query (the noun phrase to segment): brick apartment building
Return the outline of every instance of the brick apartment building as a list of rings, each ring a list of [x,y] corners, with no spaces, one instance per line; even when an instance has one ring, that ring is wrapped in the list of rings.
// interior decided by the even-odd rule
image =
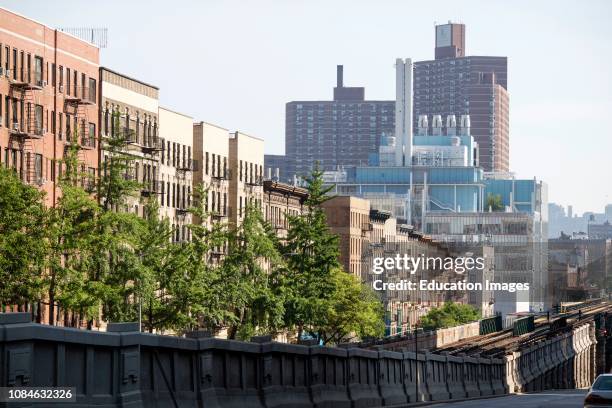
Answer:
[[[7,10],[0,9],[0,161],[3,166],[14,168],[24,182],[35,186],[46,192],[46,205],[55,205],[59,196],[58,182],[64,168],[60,163],[69,145],[75,142],[79,147],[78,157],[80,171],[94,179],[97,175],[99,159],[97,132],[99,126],[98,103],[99,48],[72,36]],[[83,185],[89,182],[89,177],[82,177]]]
[[[486,171],[509,172],[509,102],[507,78],[507,57],[489,56],[465,56],[465,24],[448,23],[436,26],[435,60],[419,61],[414,64],[414,93],[413,118],[423,114],[456,115],[471,115],[471,133],[480,147],[480,165]],[[413,126],[416,134],[418,124],[415,120]]]
[[[366,100],[364,87],[345,87],[343,77],[343,65],[338,65],[337,70],[337,83],[333,93],[333,101],[293,101],[286,104],[285,139],[286,156],[285,163],[279,162],[282,158],[272,155],[268,156],[267,168],[281,168],[280,181],[290,180],[294,175],[303,176],[309,174],[316,161],[323,170],[335,170],[338,166],[367,165],[371,155],[378,151],[382,134],[393,134],[395,124],[395,100]]]

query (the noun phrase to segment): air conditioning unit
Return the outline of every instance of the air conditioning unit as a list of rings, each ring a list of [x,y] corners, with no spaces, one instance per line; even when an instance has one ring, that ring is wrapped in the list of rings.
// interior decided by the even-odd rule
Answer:
[[[0,67],[0,76],[1,76],[5,75],[5,71],[3,67]]]
[[[35,181],[38,186],[42,186],[44,185],[46,181],[45,178],[41,177],[39,178],[37,178],[36,181]]]
[[[19,131],[20,129],[19,123],[15,122],[13,124],[13,130],[15,131]]]
[[[47,85],[47,81],[45,80],[39,81],[40,84],[39,85],[43,87],[46,87]]]
[[[64,87],[63,85],[59,85],[59,92],[63,93],[64,91]]]
[[[5,75],[6,77],[10,77],[11,75],[11,71],[10,69],[6,69],[5,71]]]

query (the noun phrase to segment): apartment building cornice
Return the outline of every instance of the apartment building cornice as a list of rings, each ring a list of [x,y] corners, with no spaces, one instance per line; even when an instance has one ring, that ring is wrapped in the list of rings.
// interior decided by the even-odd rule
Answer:
[[[63,35],[65,35],[79,41],[88,45],[99,49],[98,46],[90,42],[84,40],[70,33],[56,29],[56,28],[52,27],[47,24],[32,18],[23,15],[14,11],[8,9],[4,7],[0,6],[0,11],[4,11],[19,17],[43,26],[51,30],[56,30]]]
[[[199,120],[201,121],[195,122],[194,121],[194,126],[201,126],[205,124],[216,128],[227,132],[229,133],[229,129],[228,129],[216,124]]]
[[[100,70],[102,71],[106,71],[108,72],[122,77],[140,84],[145,86],[150,87],[158,91],[160,91],[158,87],[154,85],[152,85],[143,81],[124,74],[117,71],[104,66],[100,66]]]
[[[166,107],[164,107],[160,106],[159,109],[162,109],[168,112],[169,112],[180,115],[193,120],[193,117],[189,115],[173,110]]]

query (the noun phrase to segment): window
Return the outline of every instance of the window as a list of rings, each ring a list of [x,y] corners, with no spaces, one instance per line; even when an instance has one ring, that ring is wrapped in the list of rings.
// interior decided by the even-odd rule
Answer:
[[[68,68],[66,68],[66,93],[69,94],[71,93],[71,70]],[[62,81],[61,73],[60,74],[60,86]]]
[[[89,101],[95,103],[96,103],[97,91],[96,83],[96,79],[94,78],[89,78]]]
[[[167,189],[166,206],[169,207],[170,205],[170,182],[167,182]]]
[[[60,112],[59,115],[59,134],[58,136],[59,140],[62,140],[63,132],[63,113]]]
[[[89,96],[89,90],[86,85],[87,78],[85,74],[83,72],[81,75],[81,94],[82,99],[89,100],[91,100]]]
[[[25,64],[25,58],[24,53],[22,50],[20,53],[20,64],[19,62],[20,70],[20,74],[19,78],[22,82],[26,78],[24,70]]]
[[[59,87],[60,87],[59,91],[62,92],[63,92],[63,85],[64,85],[63,81],[64,75],[63,76],[64,72],[63,66],[60,65],[59,68]]]
[[[42,154],[36,154],[35,157],[35,161],[34,166],[36,182],[41,182],[43,177],[42,170],[42,165],[43,159]]]
[[[40,136],[43,132],[43,106],[41,105],[35,105],[35,133]]]
[[[165,161],[165,143],[163,139],[161,141],[161,163],[164,163]]]
[[[17,80],[17,49],[13,49],[12,52],[12,73],[13,79]]]
[[[174,183],[172,183],[172,191],[173,195],[172,200],[172,207],[176,208],[176,184]]]
[[[56,67],[55,63],[52,63],[51,66],[51,84],[54,88],[56,85]]]
[[[104,127],[103,132],[108,135],[109,127],[109,117],[110,115],[108,107],[105,111],[104,116],[104,120],[103,125]]]
[[[209,152],[206,152],[205,155],[205,174],[208,175],[209,173]]]
[[[13,124],[18,124],[18,107],[17,100],[13,98],[11,101],[12,120]]]
[[[43,77],[43,60],[41,57],[35,56],[35,60],[34,58],[35,64],[35,80],[37,85],[42,85]]]
[[[25,76],[25,80],[29,83],[33,82],[32,81],[32,77],[31,60],[31,55],[29,54],[27,54],[27,62]],[[22,64],[23,66],[23,52],[22,54]],[[22,71],[23,71],[23,67],[22,66]]]
[[[89,123],[89,133],[88,131],[89,142],[91,147],[95,147],[95,134],[96,136],[95,127],[95,123]]]
[[[66,113],[66,140],[69,141],[71,140],[71,119],[70,115]]]

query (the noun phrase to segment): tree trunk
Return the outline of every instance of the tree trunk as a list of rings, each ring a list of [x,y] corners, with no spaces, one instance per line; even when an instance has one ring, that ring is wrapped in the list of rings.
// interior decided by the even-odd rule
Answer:
[[[42,306],[40,301],[38,302],[37,303],[36,320],[37,323],[42,323]]]
[[[54,291],[50,287],[49,292],[49,325],[55,325],[55,316]]]

